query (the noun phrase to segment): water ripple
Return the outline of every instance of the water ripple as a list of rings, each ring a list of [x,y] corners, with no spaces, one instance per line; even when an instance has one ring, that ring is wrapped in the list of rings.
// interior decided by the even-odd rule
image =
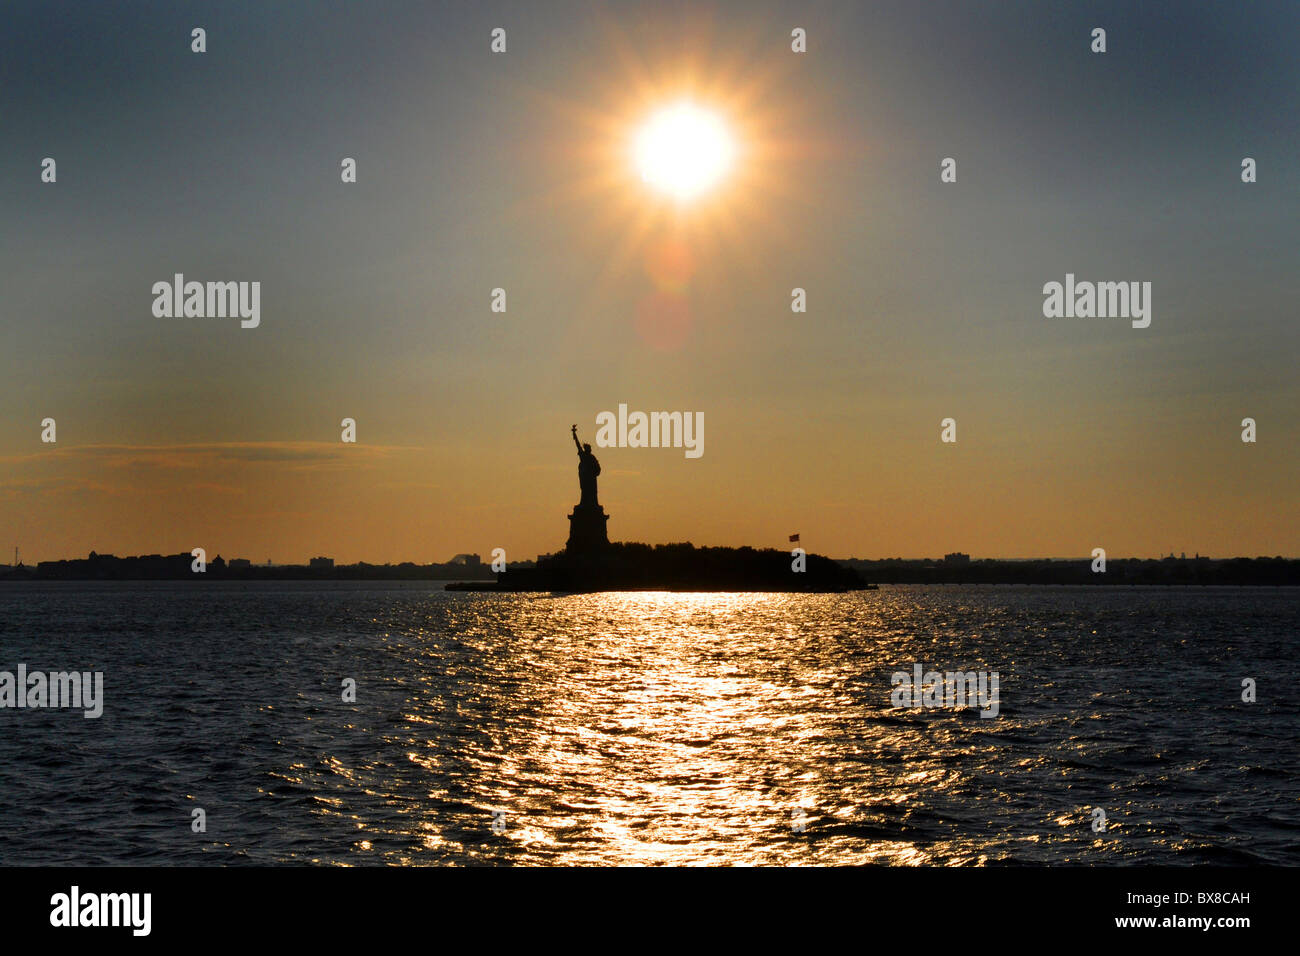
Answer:
[[[77,712],[0,709],[0,864],[590,864],[744,864],[1298,863],[1296,632],[1300,594],[1287,589],[897,587],[850,595],[611,594],[567,596],[446,593],[415,584],[83,584],[0,586],[0,669],[105,671],[105,715],[88,721]],[[1000,716],[983,720],[975,709],[893,710],[889,675],[916,663],[937,669],[998,670],[1001,680]],[[1240,701],[1241,678],[1259,680],[1260,701]],[[192,831],[194,809],[206,811],[207,832]],[[344,701],[343,679],[356,680],[356,703]],[[1092,831],[1093,809],[1105,809],[1106,830]]]

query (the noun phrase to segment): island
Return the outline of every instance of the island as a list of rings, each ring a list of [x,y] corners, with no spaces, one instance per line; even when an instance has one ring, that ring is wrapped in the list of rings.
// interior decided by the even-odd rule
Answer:
[[[654,545],[632,542],[609,542],[607,528],[609,517],[597,498],[600,465],[589,444],[580,442],[575,424],[570,428],[578,456],[579,502],[568,517],[570,528],[564,551],[539,558],[533,568],[509,568],[498,573],[496,582],[457,582],[447,585],[447,590],[576,592],[637,590],[767,592],[838,592],[872,588],[857,571],[824,556],[749,547],[697,547],[688,542]]]

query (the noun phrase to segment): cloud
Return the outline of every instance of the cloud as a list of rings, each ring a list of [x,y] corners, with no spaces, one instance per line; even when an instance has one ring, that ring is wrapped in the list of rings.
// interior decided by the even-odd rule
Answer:
[[[65,493],[91,492],[101,494],[123,494],[130,490],[77,476],[52,476],[44,478],[20,478],[14,477],[0,480],[0,495],[7,499],[16,498],[22,495],[35,495],[46,496]]]
[[[321,470],[352,466],[359,462],[372,463],[388,459],[404,452],[420,450],[414,447],[365,444],[347,444],[340,442],[272,441],[268,442],[226,442],[156,445],[105,444],[55,448],[27,455],[0,457],[0,464],[18,466],[46,463],[55,461],[73,466],[98,464],[109,468],[127,468],[210,469],[224,465],[247,464],[277,464],[297,470]]]

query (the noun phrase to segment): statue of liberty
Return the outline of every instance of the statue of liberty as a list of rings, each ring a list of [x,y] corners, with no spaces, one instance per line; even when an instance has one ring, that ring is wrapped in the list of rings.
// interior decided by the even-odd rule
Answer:
[[[590,444],[580,443],[577,436],[575,423],[572,427],[572,434],[579,457],[578,469],[581,495],[579,507],[598,507],[597,488],[597,480],[601,469],[598,461],[592,452]]]

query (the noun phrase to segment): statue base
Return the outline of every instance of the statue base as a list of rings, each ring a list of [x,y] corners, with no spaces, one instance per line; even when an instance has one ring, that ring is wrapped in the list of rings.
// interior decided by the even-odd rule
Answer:
[[[566,546],[566,551],[571,553],[586,552],[600,549],[608,546],[607,523],[609,517],[600,505],[588,505],[578,504],[568,517],[570,524],[570,533]]]

